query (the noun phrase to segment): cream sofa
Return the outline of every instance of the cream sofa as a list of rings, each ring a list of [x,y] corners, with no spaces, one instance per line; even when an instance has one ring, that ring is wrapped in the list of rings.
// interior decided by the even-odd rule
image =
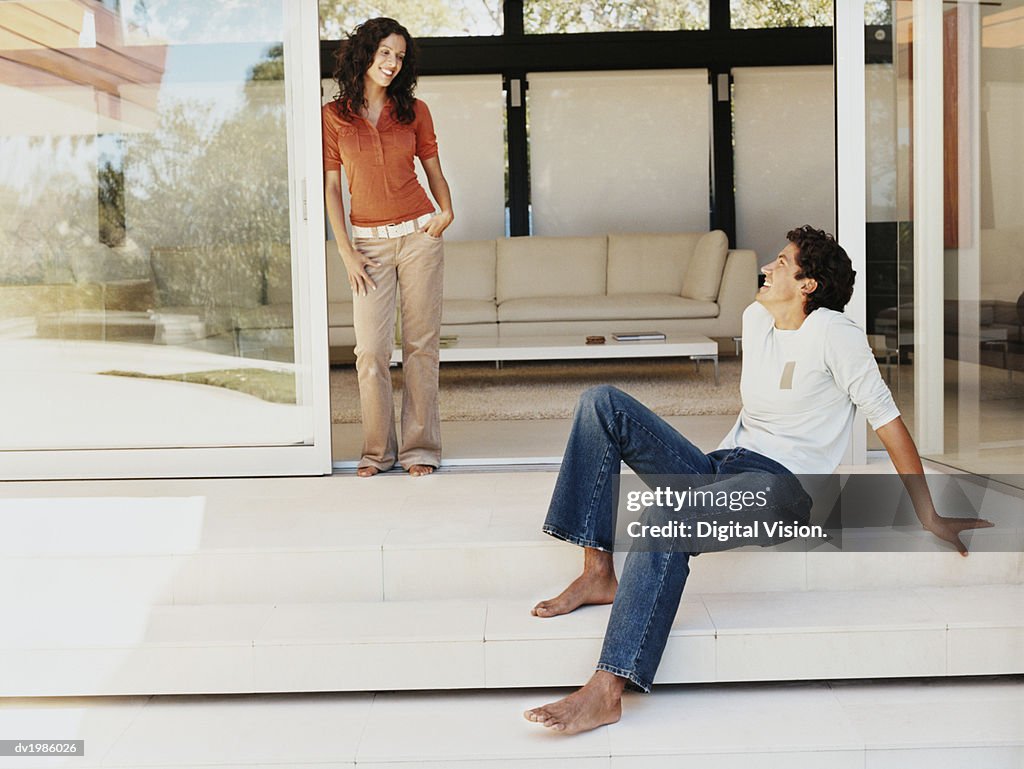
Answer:
[[[757,289],[757,262],[753,250],[729,250],[725,234],[719,231],[700,233],[646,234],[616,234],[594,237],[524,237],[446,243],[442,333],[463,336],[523,336],[561,334],[585,335],[648,330],[697,333],[717,339],[739,336],[742,310],[752,301]],[[327,242],[329,318],[329,337],[331,346],[354,345],[351,292],[334,241]]]

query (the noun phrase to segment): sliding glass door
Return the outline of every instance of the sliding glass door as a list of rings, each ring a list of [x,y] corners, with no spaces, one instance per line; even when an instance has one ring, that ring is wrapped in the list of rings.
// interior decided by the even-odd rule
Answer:
[[[319,190],[317,18],[313,1],[245,0],[226,4],[156,0],[26,0],[0,4],[0,276],[0,395],[6,416],[0,439],[0,474],[4,477],[109,477],[323,472],[329,469],[322,236]]]

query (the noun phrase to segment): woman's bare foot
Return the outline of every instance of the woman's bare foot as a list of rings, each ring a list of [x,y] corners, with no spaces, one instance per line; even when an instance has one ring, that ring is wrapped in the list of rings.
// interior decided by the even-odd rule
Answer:
[[[435,471],[435,466],[420,464],[415,464],[410,467],[408,471],[411,476],[418,477],[430,474]]]
[[[357,476],[359,477],[366,478],[371,477],[379,473],[379,469],[373,466],[365,466],[357,468]]]
[[[621,716],[621,697],[626,680],[602,670],[595,672],[590,681],[579,690],[556,702],[525,711],[524,716],[527,720],[538,723],[553,730],[569,735],[591,730],[604,725],[617,722]]]
[[[611,553],[602,552],[588,547],[585,551],[585,561],[583,573],[556,597],[538,603],[531,611],[532,615],[544,618],[567,614],[584,605],[603,605],[613,603],[617,588],[617,580],[615,576]]]

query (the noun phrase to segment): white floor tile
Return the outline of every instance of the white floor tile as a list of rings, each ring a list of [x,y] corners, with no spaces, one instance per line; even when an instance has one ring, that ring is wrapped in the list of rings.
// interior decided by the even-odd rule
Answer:
[[[57,757],[0,757],[0,769],[22,769],[26,767],[80,767],[84,769],[98,767],[114,743],[138,715],[148,698],[107,698],[11,699],[0,703],[0,740],[84,740],[84,755]]]
[[[380,547],[344,550],[248,552],[205,552],[187,557],[179,557],[173,587],[174,604],[264,604],[284,602],[300,603],[381,600],[382,568]]]
[[[108,753],[103,766],[123,767],[201,765],[226,766],[296,765],[326,763],[343,765],[354,761],[358,742],[372,704],[372,695],[327,695],[323,696],[157,698],[149,703]]]
[[[486,608],[485,603],[437,602],[429,603],[359,603],[319,606],[277,606],[271,620],[257,639],[254,651],[256,688],[260,691],[341,691],[422,688],[479,688],[484,686],[484,627]]]
[[[414,643],[456,641],[482,641],[487,605],[480,601],[439,601],[435,602],[410,602],[283,605],[273,607],[268,621],[256,638],[256,647],[294,643],[312,644],[319,643]]]
[[[786,751],[725,753],[703,753],[697,754],[611,757],[611,769],[691,769],[696,765],[704,769],[864,769],[864,754],[862,750],[828,751],[814,751],[801,752]]]
[[[728,595],[705,594],[704,600],[719,635],[735,632],[746,634],[753,632],[819,632],[823,630],[927,629],[944,627],[936,612],[918,596],[906,591],[839,591],[835,592],[759,593]]]
[[[1020,581],[1016,572],[1019,554],[1011,552],[975,552],[965,559],[952,552],[811,552],[807,554],[807,587],[811,590],[851,590],[927,586],[956,586],[974,584],[1011,583]]]
[[[567,739],[525,719],[522,714],[527,709],[564,696],[562,692],[525,690],[508,693],[398,694],[378,695],[358,750],[357,764],[367,763],[413,761],[449,761],[451,766],[459,767],[458,761],[497,761],[546,760],[552,762],[568,757],[607,759],[609,752],[608,731],[601,729]]]
[[[700,755],[719,753],[749,753],[752,757],[762,753],[818,751],[854,751],[863,749],[863,741],[845,717],[843,711],[825,684],[792,687],[767,686],[719,687],[708,686],[657,688],[651,695],[632,695],[624,699],[623,719],[609,728],[612,756]]]
[[[997,682],[954,681],[855,683],[837,683],[832,686],[837,700],[869,750],[890,749],[952,747],[967,748],[1024,745],[1024,688],[1014,678]]]
[[[1024,747],[1020,746],[993,747],[910,749],[867,750],[866,754],[865,769],[963,769],[967,767],[975,767],[987,769],[1020,769],[1024,764]]]

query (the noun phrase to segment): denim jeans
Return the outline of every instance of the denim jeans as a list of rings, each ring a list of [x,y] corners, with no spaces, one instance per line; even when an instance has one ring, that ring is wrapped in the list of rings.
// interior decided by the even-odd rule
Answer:
[[[648,408],[614,387],[605,385],[592,388],[581,396],[543,530],[554,537],[582,546],[612,552],[615,540],[615,491],[622,461],[642,477],[671,475],[703,478],[707,489],[734,491],[762,487],[766,475],[771,477],[774,490],[768,507],[757,510],[757,518],[788,516],[806,522],[812,502],[793,474],[776,461],[741,447],[704,453]],[[634,547],[627,556],[620,578],[597,668],[625,678],[640,690],[649,691],[662,656],[689,571],[690,552],[668,547],[653,553]],[[645,522],[655,523],[672,511],[650,508],[644,513]],[[720,509],[698,509],[686,511],[695,517],[721,515]],[[731,516],[740,523],[749,512]],[[724,549],[747,543],[723,544]]]

